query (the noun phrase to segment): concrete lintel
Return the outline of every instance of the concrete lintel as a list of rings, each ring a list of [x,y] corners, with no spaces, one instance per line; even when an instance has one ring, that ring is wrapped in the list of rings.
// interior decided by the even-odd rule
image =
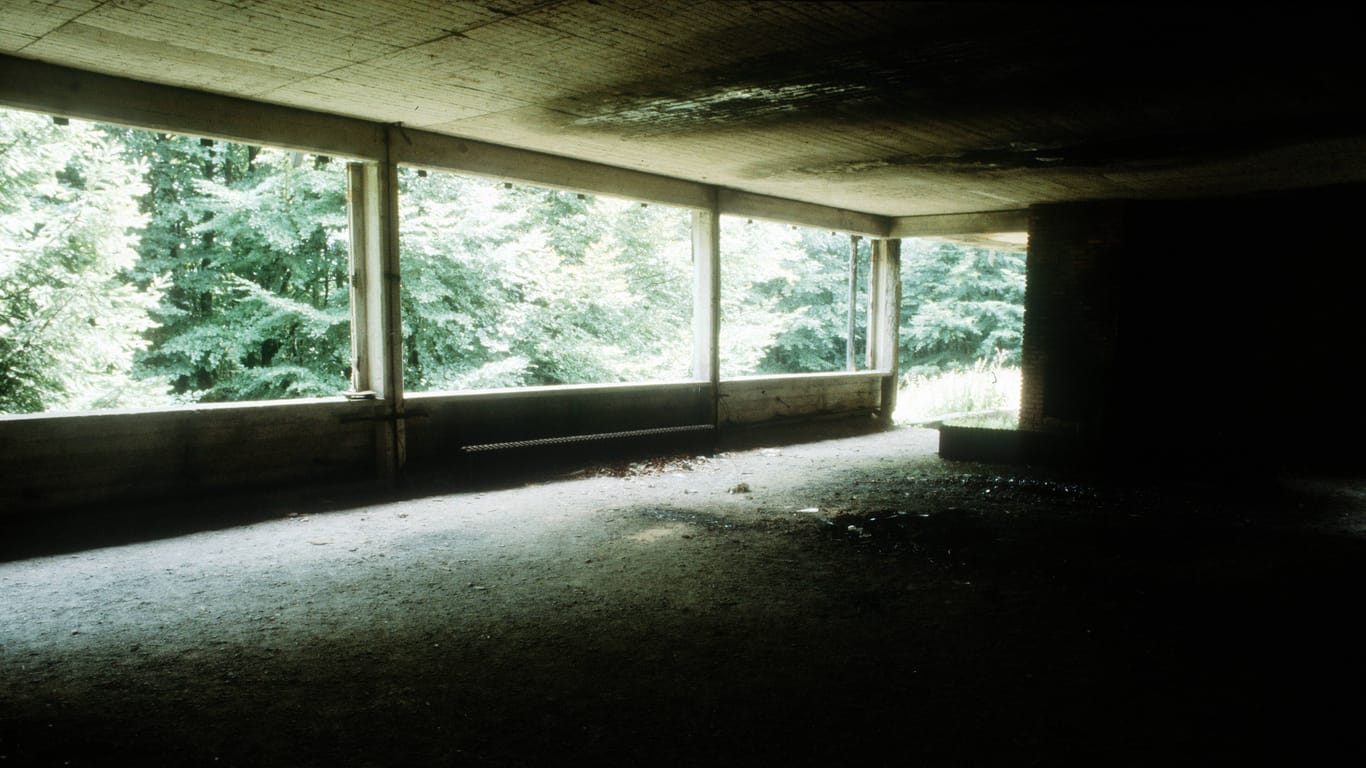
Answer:
[[[0,105],[79,119],[291,149],[374,161],[384,157],[384,126],[367,121],[170,86],[149,83],[0,55]]]
[[[711,204],[711,189],[708,185],[560,156],[401,127],[397,127],[392,150],[394,162],[419,167],[446,170],[502,180],[520,182],[584,193],[599,194],[691,209],[708,209]]]
[[[901,217],[892,220],[889,236],[893,238],[924,237],[1028,231],[1028,209],[1016,209],[973,213],[932,215]]]
[[[873,237],[887,237],[892,228],[892,220],[886,217],[816,204],[762,195],[731,189],[720,189],[718,202],[721,214],[831,230],[843,233],[865,235]]]

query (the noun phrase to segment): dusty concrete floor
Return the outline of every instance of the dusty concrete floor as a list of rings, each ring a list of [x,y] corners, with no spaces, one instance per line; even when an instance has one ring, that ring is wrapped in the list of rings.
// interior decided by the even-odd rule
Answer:
[[[1330,755],[1362,758],[1363,630],[1358,618],[1366,573],[1366,481],[1274,477],[1254,490],[1110,483],[1023,469],[940,461],[934,431],[904,428],[781,446],[737,444],[717,456],[599,466],[566,478],[403,500],[257,498],[244,525],[194,531],[185,515],[218,525],[212,504],[160,519],[160,538],[138,542],[107,526],[72,527],[64,539],[10,526],[0,571],[0,766],[125,764],[154,766],[663,765],[1123,765],[1312,764]]]

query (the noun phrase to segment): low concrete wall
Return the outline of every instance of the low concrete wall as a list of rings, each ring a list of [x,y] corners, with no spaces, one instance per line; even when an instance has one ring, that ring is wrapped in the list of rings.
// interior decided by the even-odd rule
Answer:
[[[775,420],[873,412],[880,408],[882,383],[887,374],[875,372],[806,374],[744,378],[725,380],[720,383],[718,410],[719,426],[755,424]]]
[[[335,399],[30,416],[0,416],[0,512],[35,509],[341,479],[375,472],[377,402]]]
[[[406,401],[406,441],[408,466],[420,469],[458,461],[467,447],[484,445],[679,427],[710,426],[710,387],[707,382],[688,381],[645,384],[578,385],[410,395]]]
[[[382,402],[338,398],[70,414],[0,416],[0,513],[266,488],[382,479],[388,437]],[[548,441],[592,435],[620,435],[639,450],[705,447],[714,437],[716,427],[875,411],[880,405],[882,374],[859,373],[759,377],[721,382],[715,421],[711,384],[697,381],[545,387],[410,395],[405,400],[405,448],[408,467],[418,470],[469,465],[467,448],[491,444]]]

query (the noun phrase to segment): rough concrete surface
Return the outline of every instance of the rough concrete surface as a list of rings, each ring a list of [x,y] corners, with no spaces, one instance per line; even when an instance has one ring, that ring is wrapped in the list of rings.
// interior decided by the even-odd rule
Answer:
[[[609,463],[499,487],[454,491],[431,483],[404,498],[259,498],[230,526],[207,503],[145,513],[151,540],[87,520],[85,529],[10,525],[0,579],[0,766],[757,765],[1122,765],[1313,764],[1327,755],[1359,757],[1364,632],[1354,615],[1366,574],[1366,482],[1350,478],[1273,477],[1254,489],[1069,477],[1036,470],[940,460],[932,430],[903,428],[864,434],[843,432],[797,444],[736,443],[717,454]],[[105,521],[137,519],[138,511],[110,512]]]

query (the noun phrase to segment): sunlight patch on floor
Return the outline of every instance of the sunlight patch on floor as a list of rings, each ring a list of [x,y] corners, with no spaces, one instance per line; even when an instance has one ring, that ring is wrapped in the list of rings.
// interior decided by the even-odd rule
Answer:
[[[687,532],[690,526],[680,522],[676,522],[655,526],[635,533],[627,537],[629,541],[642,544],[650,544],[665,539],[675,538],[681,536]]]

